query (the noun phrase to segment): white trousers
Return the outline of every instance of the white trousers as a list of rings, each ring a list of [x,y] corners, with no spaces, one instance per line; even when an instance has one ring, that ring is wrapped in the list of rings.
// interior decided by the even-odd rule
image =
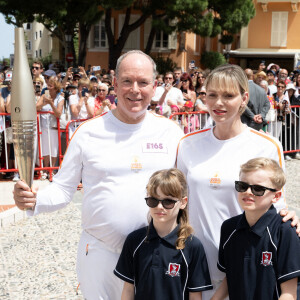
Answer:
[[[121,250],[122,249],[110,249],[105,244],[84,231],[83,230],[79,243],[77,257],[77,273],[78,279],[83,296],[87,300],[120,300],[124,282],[114,275],[113,272],[116,266]]]

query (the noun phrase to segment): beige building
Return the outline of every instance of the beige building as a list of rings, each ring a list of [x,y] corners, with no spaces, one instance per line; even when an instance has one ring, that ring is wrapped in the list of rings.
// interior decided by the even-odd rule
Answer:
[[[34,60],[38,60],[51,54],[52,56],[52,61],[57,61],[61,60],[60,50],[59,42],[57,38],[53,37],[51,33],[45,28],[43,24],[34,21],[33,23],[26,23],[23,25],[25,33],[25,37],[27,53],[28,57]]]
[[[265,64],[274,63],[278,64],[282,67],[292,71],[295,67],[300,59],[300,37],[299,33],[300,23],[300,11],[299,4],[300,0],[254,0],[256,14],[247,27],[242,29],[240,36],[240,43],[237,49],[230,51],[230,58],[232,62],[237,62],[243,67],[249,67],[257,70],[260,61],[265,60]]]

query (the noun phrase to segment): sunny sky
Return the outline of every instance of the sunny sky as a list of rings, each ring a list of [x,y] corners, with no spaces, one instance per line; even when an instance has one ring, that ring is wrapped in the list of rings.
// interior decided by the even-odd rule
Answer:
[[[14,25],[10,25],[6,24],[4,17],[1,13],[0,15],[0,39],[1,43],[0,50],[0,59],[1,61],[3,57],[5,58],[9,58],[10,54],[13,54],[14,52],[14,44],[13,46],[14,40]]]

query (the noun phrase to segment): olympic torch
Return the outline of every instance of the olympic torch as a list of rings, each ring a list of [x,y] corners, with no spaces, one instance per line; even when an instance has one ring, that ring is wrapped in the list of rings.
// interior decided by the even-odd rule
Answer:
[[[23,28],[15,28],[15,43],[14,62],[12,83],[11,96],[11,117],[14,149],[21,180],[24,180],[31,189],[33,181],[36,148],[37,118],[36,107],[34,89],[26,52],[24,34]]]

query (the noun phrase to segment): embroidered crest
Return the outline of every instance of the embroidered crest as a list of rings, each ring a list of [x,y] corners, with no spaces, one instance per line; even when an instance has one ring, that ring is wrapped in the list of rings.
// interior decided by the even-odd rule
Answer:
[[[263,266],[267,266],[272,265],[272,252],[270,252],[264,251],[266,252],[262,252],[262,259],[261,263]]]
[[[172,276],[170,277],[180,276],[179,269],[180,271],[180,264],[173,263],[169,263],[168,272],[167,270],[166,274]]]

